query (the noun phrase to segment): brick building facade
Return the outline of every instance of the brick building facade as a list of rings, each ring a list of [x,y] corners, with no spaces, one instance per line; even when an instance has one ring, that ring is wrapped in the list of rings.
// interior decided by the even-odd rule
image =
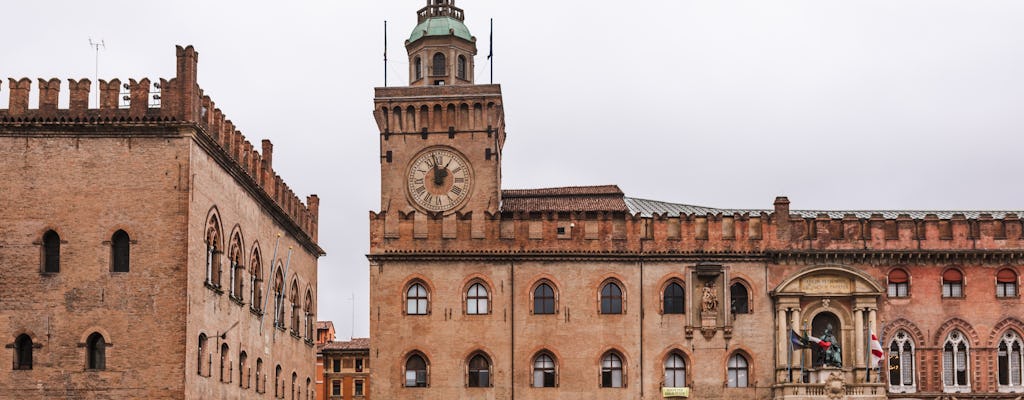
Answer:
[[[370,214],[370,255],[372,392],[384,398],[576,399],[649,399],[685,396],[716,399],[1018,398],[1024,390],[1022,378],[1024,321],[1018,282],[1024,249],[1024,227],[1016,211],[837,211],[793,210],[784,196],[762,209],[719,209],[629,197],[615,186],[513,190],[501,189],[501,160],[506,126],[500,85],[476,85],[466,69],[476,52],[475,41],[463,24],[464,13],[449,0],[428,0],[406,45],[410,59],[410,86],[376,88],[374,114],[380,133],[381,209]],[[879,337],[883,360],[874,363],[872,336]]]
[[[313,194],[303,204],[272,169],[273,144],[264,140],[259,153],[197,85],[198,54],[192,47],[178,48],[176,76],[169,80],[99,81],[99,108],[89,109],[90,80],[69,80],[69,108],[58,108],[61,80],[39,80],[38,108],[29,108],[30,79],[9,80],[10,108],[0,111],[0,320],[6,351],[0,353],[0,365],[13,366],[0,374],[0,399],[102,398],[195,399],[270,397],[313,398],[314,352],[312,325],[316,315],[317,258],[324,254],[317,244],[318,198]]]
[[[367,400],[371,397],[369,388],[371,372],[369,360],[369,338],[354,338],[348,341],[334,341],[318,344],[318,363],[317,367],[322,373],[319,377],[323,382],[317,387],[318,398],[340,400]]]

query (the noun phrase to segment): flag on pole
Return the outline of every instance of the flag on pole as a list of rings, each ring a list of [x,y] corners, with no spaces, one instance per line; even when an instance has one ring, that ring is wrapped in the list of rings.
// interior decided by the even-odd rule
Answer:
[[[879,340],[875,334],[871,332],[870,337],[870,341],[871,359],[870,366],[876,366],[882,361],[883,357],[883,348]]]
[[[808,342],[816,344],[821,350],[825,350],[829,348],[832,344],[831,342],[822,340],[822,339],[812,336],[809,335],[805,338]]]
[[[809,347],[807,343],[801,336],[791,329],[790,328],[789,333],[790,341],[794,348],[804,348]]]

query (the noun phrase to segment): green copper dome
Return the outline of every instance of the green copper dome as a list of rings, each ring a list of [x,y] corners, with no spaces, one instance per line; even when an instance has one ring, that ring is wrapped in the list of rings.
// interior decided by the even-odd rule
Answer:
[[[456,37],[469,41],[473,41],[472,35],[464,23],[454,18],[445,16],[441,17],[435,17],[429,18],[416,26],[409,37],[408,42],[414,42],[426,36],[448,36],[452,31]]]

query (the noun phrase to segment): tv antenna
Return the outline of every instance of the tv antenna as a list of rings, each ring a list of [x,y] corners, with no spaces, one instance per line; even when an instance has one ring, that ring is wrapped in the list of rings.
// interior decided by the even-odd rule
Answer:
[[[94,81],[97,88],[99,84],[98,74],[99,66],[99,54],[101,48],[105,50],[105,41],[101,39],[100,41],[94,42],[90,36],[89,41],[90,46],[95,49],[95,68]],[[96,89],[96,106],[99,107],[100,97],[100,91]]]

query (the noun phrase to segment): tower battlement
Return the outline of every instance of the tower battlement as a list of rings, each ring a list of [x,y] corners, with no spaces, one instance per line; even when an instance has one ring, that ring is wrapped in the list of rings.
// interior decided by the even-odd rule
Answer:
[[[68,108],[59,108],[61,79],[38,79],[38,103],[36,108],[30,108],[30,96],[33,80],[8,78],[9,104],[7,109],[0,109],[0,136],[6,128],[27,127],[44,129],[59,126],[66,133],[74,134],[76,127],[86,128],[81,132],[95,132],[87,127],[103,126],[122,126],[142,130],[149,126],[191,126],[196,128],[196,139],[213,155],[238,179],[261,192],[304,233],[313,241],[317,242],[319,198],[315,195],[308,196],[304,204],[273,169],[273,144],[268,140],[263,140],[259,149],[246,138],[203,91],[197,83],[198,52],[192,46],[176,47],[177,64],[176,75],[173,79],[130,79],[124,84],[120,79],[100,80],[95,84],[99,92],[97,108],[88,107],[93,83],[88,79],[67,79],[69,98]]]

